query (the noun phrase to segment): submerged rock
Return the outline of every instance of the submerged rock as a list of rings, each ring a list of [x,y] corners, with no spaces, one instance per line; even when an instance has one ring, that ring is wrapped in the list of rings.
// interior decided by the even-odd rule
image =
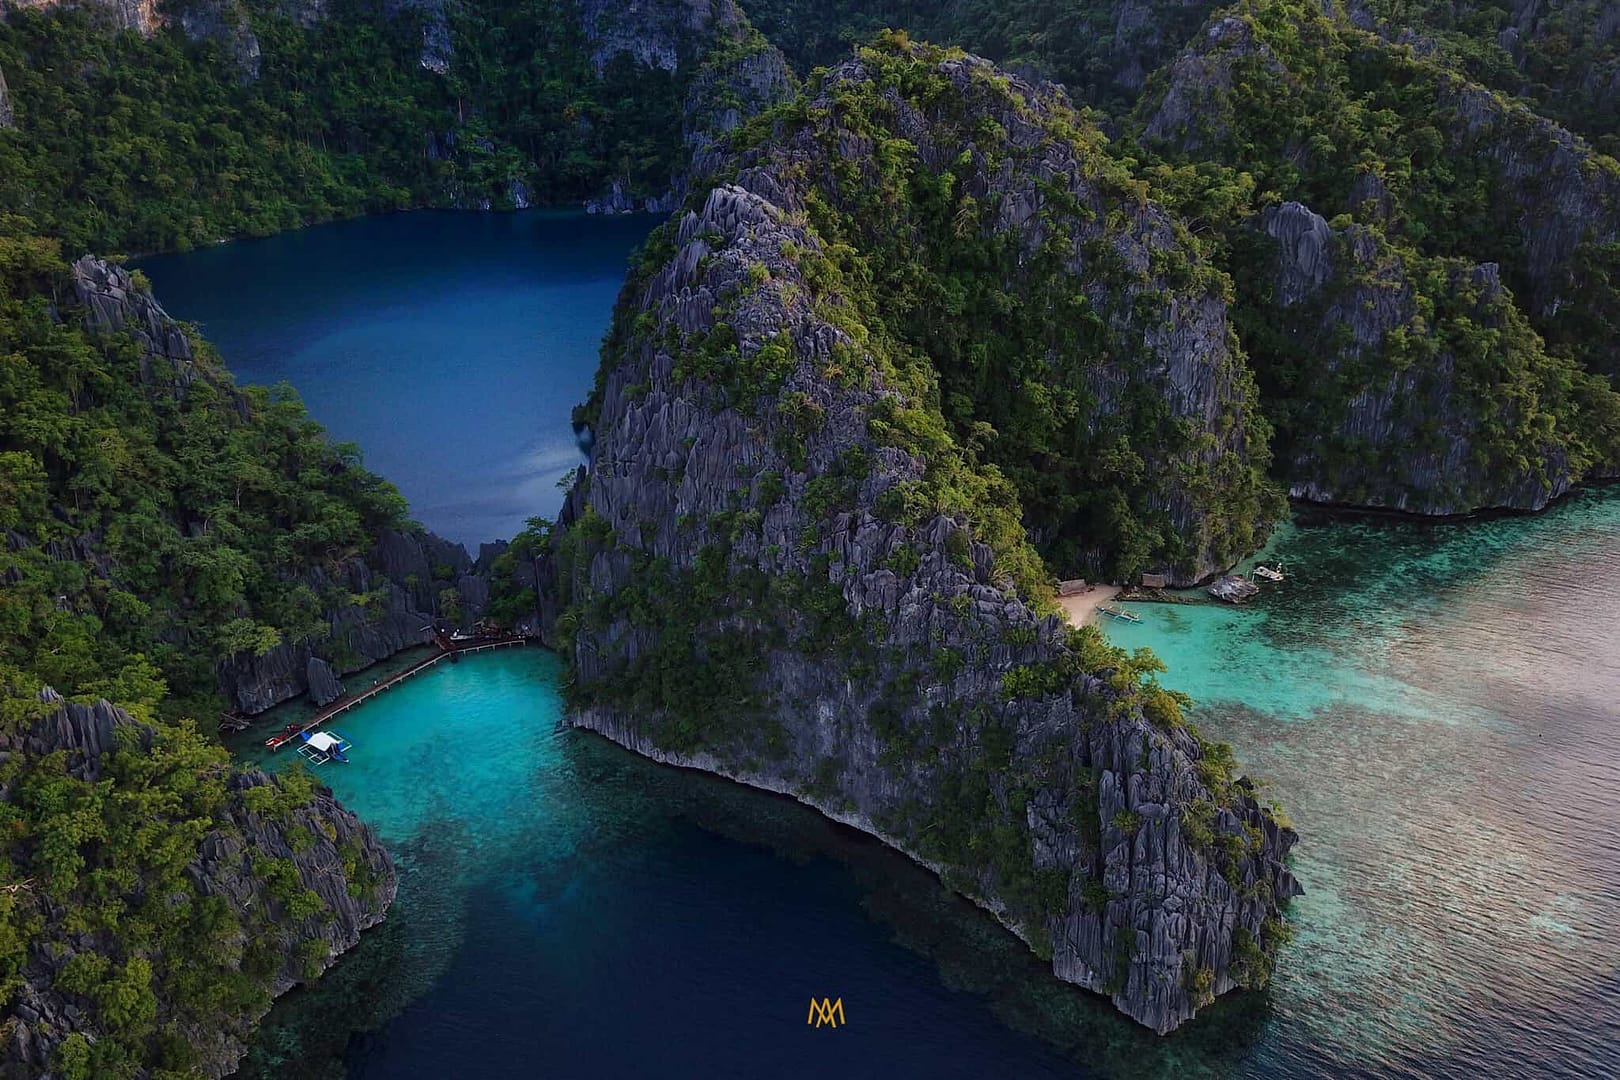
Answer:
[[[1208,593],[1216,599],[1231,603],[1240,603],[1258,594],[1260,590],[1258,585],[1239,575],[1223,575],[1207,587]]]

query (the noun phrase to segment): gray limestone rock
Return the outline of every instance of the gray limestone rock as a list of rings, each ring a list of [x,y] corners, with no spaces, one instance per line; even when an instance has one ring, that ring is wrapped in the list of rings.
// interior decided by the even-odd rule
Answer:
[[[318,706],[324,706],[342,697],[346,691],[330,665],[325,660],[311,656],[306,666],[306,679],[310,699]]]
[[[264,917],[252,925],[255,939],[277,962],[266,989],[275,997],[309,980],[358,942],[361,932],[381,922],[398,889],[393,863],[373,832],[319,788],[311,801],[281,817],[256,811],[248,793],[260,787],[280,787],[281,780],[259,771],[231,772],[226,782],[226,799],[184,872],[199,897],[221,897],[240,918]],[[74,1032],[95,1040],[94,1017],[57,985],[57,974],[77,951],[117,954],[105,930],[69,931],[59,925],[65,914],[58,905],[44,904],[39,914],[44,928],[34,936],[9,1003],[8,1039],[0,1054],[0,1077],[50,1077],[55,1049]],[[47,688],[39,699],[56,710],[0,737],[0,756],[12,766],[63,751],[63,768],[78,780],[93,783],[103,779],[103,756],[113,749],[144,754],[152,748],[155,732],[104,701],[91,706],[68,703]],[[160,996],[156,1022],[176,1021],[199,1058],[196,1066],[207,1076],[231,1074],[245,1051],[252,1026],[268,1008],[268,1002],[239,1014],[223,1013],[218,1024],[200,1027]],[[306,918],[295,918],[285,911],[253,864],[263,858],[288,860],[296,870],[299,885],[320,897],[322,909]],[[12,780],[0,781],[0,802],[13,799]],[[351,890],[351,870],[364,875]]]
[[[94,332],[108,334],[128,332],[150,357],[166,359],[186,366],[194,359],[193,344],[178,323],[171,319],[150,293],[136,287],[127,271],[120,266],[86,254],[72,265],[73,287],[77,302],[88,309],[86,324]]]
[[[1050,958],[1055,975],[1109,995],[1125,1013],[1160,1033],[1178,1026],[1214,995],[1256,978],[1253,956],[1272,954],[1279,904],[1300,891],[1284,860],[1296,839],[1173,718],[1154,722],[1110,687],[1108,671],[1088,671],[1066,626],[1022,596],[967,513],[924,510],[915,521],[893,513],[894,497],[922,483],[930,463],[883,438],[880,418],[904,414],[913,392],[858,364],[866,334],[827,266],[826,244],[804,215],[807,178],[826,175],[820,145],[858,163],[860,140],[780,137],[677,218],[668,261],[625,287],[623,326],[605,351],[592,454],[560,517],[561,542],[538,572],[547,595],[546,632],[568,655],[574,676],[572,721],[646,755],[794,796],[917,857]],[[744,409],[713,381],[692,376],[677,341],[704,339],[723,318],[742,364],[771,344],[787,350],[784,381]],[[1162,331],[1175,407],[1200,410],[1223,393],[1205,331],[1227,340],[1219,306],[1177,313],[1187,324]],[[1016,173],[995,180],[1003,230],[1037,230],[1030,189]],[[930,145],[931,123],[900,108],[898,122],[926,164],[957,149]],[[1012,837],[1006,858],[971,857],[959,834]],[[1058,160],[1040,178],[1091,196],[1074,164]],[[682,695],[715,664],[727,674],[688,704]],[[983,75],[970,60],[941,65],[950,77]],[[868,74],[854,61],[832,77],[859,81]],[[1156,237],[1161,219],[1142,210],[1143,236]],[[998,121],[1021,146],[1017,116]]]
[[[1313,384],[1297,390],[1290,421],[1298,436],[1278,440],[1292,496],[1315,502],[1373,507],[1427,515],[1457,515],[1487,508],[1538,510],[1569,490],[1579,477],[1572,473],[1562,432],[1541,432],[1543,413],[1507,410],[1483,403],[1496,385],[1516,376],[1525,389],[1510,401],[1530,395],[1539,408],[1553,407],[1555,387],[1537,389],[1535,364],[1554,370],[1527,329],[1509,337],[1487,371],[1459,363],[1452,350],[1439,343],[1414,363],[1409,341],[1442,341],[1430,322],[1455,309],[1487,329],[1511,324],[1517,313],[1494,265],[1428,259],[1391,249],[1369,228],[1353,224],[1337,229],[1302,204],[1290,201],[1264,211],[1259,226],[1276,241],[1275,320],[1317,367]],[[1521,446],[1536,450],[1504,461],[1482,451],[1487,426],[1493,429],[1490,446],[1522,428]],[[1434,311],[1436,281],[1444,282],[1443,311]]]

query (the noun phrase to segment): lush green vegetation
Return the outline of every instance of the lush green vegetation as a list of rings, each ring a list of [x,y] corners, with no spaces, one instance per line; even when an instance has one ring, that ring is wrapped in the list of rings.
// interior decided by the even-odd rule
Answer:
[[[864,42],[885,28],[907,31],[916,38],[963,47],[1012,70],[1030,70],[1042,77],[1062,83],[1077,100],[1110,111],[1123,111],[1135,97],[1141,78],[1181,47],[1216,4],[1211,0],[1198,3],[1149,2],[1136,22],[1124,26],[1118,4],[1072,3],[1056,0],[740,0],[752,21],[804,71],[845,58],[854,43]]]
[[[73,698],[107,697],[143,717],[214,716],[218,710],[213,665],[225,656],[325,634],[328,607],[352,599],[335,584],[318,591],[300,579],[313,568],[332,570],[369,547],[380,528],[404,524],[406,505],[393,487],[361,467],[356,447],[332,444],[289,390],[237,389],[200,339],[192,339],[199,356],[194,373],[145,356],[131,338],[93,336],[75,321],[66,269],[56,241],[38,238],[14,218],[0,224],[0,522],[10,540],[0,559],[8,585],[0,595],[0,686],[25,697],[47,684]]]
[[[1305,0],[1248,0],[1232,9],[1258,46],[1214,46],[1213,61],[1231,70],[1231,86],[1208,85],[1185,129],[1149,140],[1151,155],[1182,167],[1212,162],[1249,174],[1258,203],[1295,198],[1330,218],[1341,212],[1418,254],[1497,262],[1552,352],[1602,374],[1619,373],[1620,244],[1603,241],[1604,220],[1586,222],[1593,234],[1550,271],[1533,269],[1529,246],[1562,226],[1537,221],[1544,203],[1581,184],[1596,192],[1620,184],[1620,162],[1579,147],[1563,148],[1555,130],[1530,111],[1467,81],[1438,62],[1348,26]],[[1170,76],[1161,70],[1144,95],[1135,123],[1141,134],[1159,107]],[[1554,310],[1540,314],[1541,297],[1564,296]]]
[[[285,825],[312,790],[299,776],[232,795],[226,753],[184,717],[212,718],[219,708],[213,665],[225,655],[325,633],[324,608],[339,599],[298,582],[311,570],[332,569],[367,548],[379,528],[404,524],[405,503],[391,486],[360,467],[356,449],[332,444],[289,391],[238,390],[199,339],[195,364],[150,357],[127,335],[100,336],[84,329],[58,242],[38,237],[17,217],[0,217],[0,582],[0,732],[12,737],[58,707],[35,697],[45,685],[86,704],[105,697],[130,710],[153,734],[145,749],[130,726],[94,781],[75,776],[63,751],[41,756],[13,749],[0,771],[0,1009],[14,1001],[28,955],[62,960],[53,988],[85,1012],[84,1029],[59,1047],[54,1065],[64,1078],[116,1078],[146,1067],[161,1077],[193,1076],[195,1031],[234,1028],[267,1004],[270,982],[284,960],[267,924],[319,915],[325,906],[300,885],[289,861],[263,860],[253,871],[269,884],[270,906],[240,912],[219,896],[203,897],[185,872],[203,840],[253,812]],[[350,884],[368,884],[358,861]]]
[[[1620,158],[1620,82],[1620,40],[1611,29],[1603,33],[1606,11],[1602,0],[1560,0],[1528,7],[1505,0],[1370,0],[1369,9],[1392,26],[1410,28],[1426,38],[1426,45],[1452,66],[1474,80],[1504,92],[1525,96],[1537,111],[1592,139],[1606,153]],[[1504,46],[1504,30],[1513,30],[1513,53]],[[1515,9],[1532,17],[1516,25]]]
[[[16,113],[14,130],[0,129],[0,210],[28,215],[42,234],[62,240],[71,251],[182,250],[229,236],[268,234],[322,219],[427,205],[509,205],[520,193],[535,203],[578,203],[622,176],[635,191],[662,192],[680,165],[680,110],[687,77],[642,69],[621,53],[596,74],[573,5],[560,0],[514,0],[454,7],[450,30],[458,61],[445,76],[421,65],[423,8],[368,0],[332,0],[326,18],[306,30],[270,3],[250,0],[253,29],[263,55],[258,78],[245,81],[234,55],[212,42],[192,43],[175,27],[145,39],[131,32],[113,33],[91,9],[13,10],[0,23],[0,60]]]
[[[205,837],[233,831],[248,813],[263,814],[313,842],[306,825],[293,823],[292,812],[311,798],[311,784],[300,773],[238,795],[229,790],[226,752],[187,724],[157,724],[148,748],[137,744],[135,727],[119,728],[120,748],[103,756],[101,774],[93,782],[70,775],[63,750],[42,757],[13,753],[0,768],[0,824],[0,1009],[15,1004],[29,956],[59,966],[51,988],[83,1012],[79,1028],[54,1051],[52,1066],[64,1080],[118,1080],[144,1069],[157,1078],[201,1076],[191,1039],[200,1031],[241,1030],[244,1019],[268,1007],[271,982],[285,962],[272,923],[321,915],[326,906],[301,886],[288,860],[265,860],[276,883],[264,903],[243,911],[219,895],[201,895],[187,871]],[[325,942],[312,937],[321,961],[326,959]]]
[[[1553,168],[1524,174],[1497,165],[1501,152],[1535,157],[1554,142],[1539,118],[1465,82],[1436,62],[1353,29],[1310,4],[1291,0],[1255,0],[1232,9],[1249,36],[1229,34],[1208,61],[1231,71],[1230,87],[1212,77],[1185,131],[1149,128],[1165,99],[1169,74],[1157,74],[1134,121],[1147,150],[1127,146],[1119,153],[1190,223],[1205,249],[1238,283],[1234,318],[1259,382],[1263,409],[1277,428],[1277,456],[1288,479],[1316,479],[1352,502],[1399,472],[1407,448],[1443,454],[1450,440],[1466,437],[1483,476],[1495,479],[1567,465],[1573,474],[1620,460],[1620,401],[1606,376],[1616,370],[1614,307],[1620,248],[1590,242],[1576,249],[1574,263],[1552,270],[1574,280],[1571,299],[1546,318],[1528,315],[1527,299],[1558,287],[1534,280],[1518,216],[1542,197],[1535,185],[1564,183]],[[1296,199],[1334,219],[1333,280],[1307,302],[1283,309],[1274,294],[1277,245],[1257,230],[1260,212],[1283,199]],[[1399,395],[1396,423],[1408,436],[1382,445],[1344,430],[1348,407],[1364,392],[1379,394],[1401,379],[1418,389]],[[1489,499],[1457,477],[1441,478],[1457,490],[1415,492],[1414,500],[1469,507]],[[1355,324],[1385,317],[1359,313],[1408,307],[1406,324],[1371,341]],[[1473,262],[1499,260],[1512,291],[1487,292],[1472,277]],[[1470,94],[1492,104],[1487,122],[1470,125],[1458,116]],[[1583,168],[1620,177],[1620,164],[1591,154]],[[1421,413],[1431,401],[1450,401],[1453,417]]]
[[[758,120],[743,140],[781,142],[806,128],[823,147],[828,168],[802,177],[808,220],[825,242],[828,258],[802,254],[814,278],[837,272],[845,304],[824,307],[828,321],[860,328],[860,339],[886,358],[885,380],[919,404],[902,416],[878,417],[885,430],[910,432],[915,450],[942,459],[941,416],[951,444],[1010,480],[1027,524],[1052,568],[1128,579],[1150,566],[1193,566],[1207,544],[1216,560],[1250,549],[1281,504],[1261,475],[1268,461],[1269,428],[1257,415],[1231,411],[1207,430],[1174,413],[1155,371],[1162,361],[1155,335],[1172,311],[1223,300],[1229,284],[1199,256],[1190,237],[1146,203],[1146,187],[1106,156],[1102,135],[1059,101],[1025,102],[988,68],[973,68],[968,87],[956,88],[936,66],[945,54],[895,36],[859,53],[870,78],[813,82],[803,100]],[[994,190],[1003,169],[1036,171],[1043,155],[1073,155],[1084,175],[1072,192],[1063,180],[1036,183],[1036,190]],[[903,137],[902,108],[924,115],[936,154],[954,158],[945,168],[923,164],[917,146]],[[1232,353],[1222,373],[1236,402],[1255,393],[1235,341],[1224,341]],[[1207,535],[1193,535],[1168,510],[1176,491],[1189,491]],[[1021,197],[1039,206],[1019,229],[998,226],[1000,208]],[[895,501],[898,519],[916,521],[939,503],[901,491]],[[1118,251],[1136,246],[1152,252],[1150,266],[1131,269]],[[1105,383],[1124,382],[1121,400],[1104,406]],[[960,501],[968,508],[985,506],[989,492]],[[841,153],[847,145],[870,146],[868,154]]]
[[[1264,406],[1276,429],[1275,452],[1290,479],[1314,480],[1349,502],[1371,503],[1403,481],[1413,455],[1426,454],[1440,461],[1458,439],[1467,439],[1471,456],[1465,467],[1440,475],[1407,492],[1413,509],[1427,505],[1490,506],[1511,478],[1567,470],[1573,477],[1620,461],[1620,397],[1605,378],[1583,371],[1569,358],[1550,354],[1509,292],[1482,285],[1471,263],[1426,256],[1343,219],[1329,250],[1337,276],[1307,301],[1282,309],[1273,291],[1275,243],[1259,233],[1235,234],[1229,266],[1239,287],[1235,318],[1259,380]],[[1371,440],[1345,422],[1360,394],[1387,395],[1395,385],[1392,438]],[[1380,304],[1408,306],[1410,318],[1370,341],[1351,328],[1363,310]]]
[[[1146,78],[1192,40],[1201,22],[1223,5],[1213,0],[1190,3],[1149,1],[1130,4],[1128,19],[1123,3],[1067,3],[1051,0],[741,0],[752,21],[804,71],[845,58],[853,46],[885,28],[902,29],[921,39],[958,45],[1015,70],[1028,70],[1063,84],[1076,100],[1117,115],[1129,110]],[[1514,18],[1526,6],[1505,0],[1372,0],[1361,7],[1383,24],[1386,37],[1420,34],[1421,50],[1475,81],[1505,93],[1523,96],[1540,112],[1593,139],[1608,154],[1620,157],[1620,106],[1614,89],[1620,69],[1620,38],[1605,30],[1603,0],[1555,0],[1530,7],[1530,19]],[[1513,52],[1503,45],[1503,31],[1515,29]]]

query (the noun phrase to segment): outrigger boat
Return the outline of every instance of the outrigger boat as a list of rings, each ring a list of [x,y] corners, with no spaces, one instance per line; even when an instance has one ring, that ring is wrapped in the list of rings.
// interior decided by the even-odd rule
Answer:
[[[1275,568],[1257,564],[1253,572],[1257,577],[1274,582],[1282,582],[1285,578],[1283,564],[1279,562]]]
[[[1097,608],[1102,614],[1118,620],[1135,623],[1141,622],[1140,617],[1126,610],[1109,605],[1101,605]]]
[[[354,744],[344,736],[334,731],[324,731],[312,733],[305,732],[300,735],[302,741],[297,750],[298,754],[317,766],[333,761],[346,764],[349,760],[347,754]]]

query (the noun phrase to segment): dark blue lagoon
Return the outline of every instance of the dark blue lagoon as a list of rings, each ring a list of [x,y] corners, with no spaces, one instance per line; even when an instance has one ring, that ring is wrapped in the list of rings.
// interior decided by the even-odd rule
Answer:
[[[427,212],[331,224],[139,263],[172,316],[199,324],[242,383],[291,383],[336,438],[358,442],[370,467],[397,483],[418,519],[442,535],[469,545],[515,535],[530,515],[552,515],[561,502],[555,483],[580,460],[569,414],[591,386],[602,340],[630,253],[657,221],[644,215],[594,219],[578,213],[476,214]]]
[[[1231,740],[1304,834],[1296,867],[1308,890],[1293,909],[1298,933],[1267,992],[1225,999],[1164,1040],[1119,1017],[1105,1001],[1057,983],[1027,949],[908,860],[790,801],[635,758],[587,733],[559,731],[561,664],[540,649],[498,652],[439,667],[343,718],[354,763],[320,770],[342,800],[377,827],[402,869],[397,905],[314,989],[284,997],[263,1027],[245,1076],[406,1080],[451,1077],[1104,1077],[1116,1080],[1620,1077],[1620,560],[1620,488],[1580,495],[1541,516],[1429,527],[1387,522],[1284,527],[1274,544],[1292,576],[1248,607],[1138,606],[1143,623],[1108,627],[1120,644],[1153,646],[1172,666],[1166,682],[1199,698],[1193,717],[1208,734]],[[501,291],[529,289],[516,238],[573,230],[595,268],[611,243],[628,252],[647,222],[426,215],[360,223],[151,263],[160,293],[180,315],[219,311],[209,326],[233,359],[229,324],[252,326],[263,356],[297,355],[349,325],[392,345],[352,343],[354,356],[403,355],[381,294],[444,295],[445,266],[469,280],[499,251],[507,269],[479,289],[510,326],[465,325],[445,308],[435,364],[477,367],[485,340],[534,341],[533,315],[501,314]],[[511,399],[538,384],[552,398],[532,422],[573,454],[566,409],[586,392],[620,266],[613,267],[599,307],[575,311],[580,353],[569,369],[544,367],[538,345],[503,391],[440,402],[437,431],[483,433],[510,422]],[[288,255],[269,279],[190,269],[202,261],[346,234],[393,255],[355,301],[366,318],[353,323]],[[303,389],[316,413],[337,425],[366,385],[329,353]],[[506,507],[491,522],[550,511],[555,493],[493,482],[496,473],[465,479]],[[808,1025],[811,998],[841,998],[847,1025]],[[561,249],[530,247],[557,281],[568,275]],[[188,302],[167,284],[189,276],[196,291]],[[267,279],[305,298],[291,305]],[[235,310],[265,302],[280,314]]]

